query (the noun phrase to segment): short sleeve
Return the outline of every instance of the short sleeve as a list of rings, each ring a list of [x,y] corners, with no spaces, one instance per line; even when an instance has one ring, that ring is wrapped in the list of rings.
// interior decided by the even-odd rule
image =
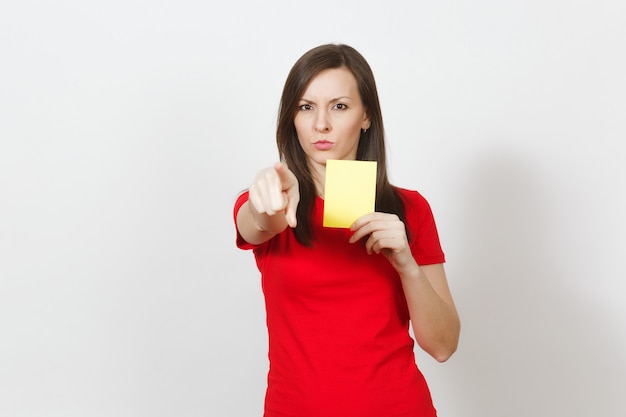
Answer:
[[[248,201],[248,197],[249,195],[247,190],[239,195],[235,203],[233,213],[233,218],[235,226],[236,234],[236,246],[243,250],[247,250],[254,249],[257,245],[250,244],[242,237],[237,228],[237,223],[236,221],[238,212],[244,203]]]
[[[436,264],[445,262],[445,255],[442,249],[433,213],[430,205],[426,199],[416,191],[400,190],[405,206],[407,225],[411,240],[410,244],[412,252],[418,264],[423,265]]]

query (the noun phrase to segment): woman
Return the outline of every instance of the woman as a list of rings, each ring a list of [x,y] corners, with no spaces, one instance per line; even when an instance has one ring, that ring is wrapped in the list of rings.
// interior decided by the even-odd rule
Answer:
[[[409,322],[420,347],[442,363],[456,351],[460,325],[443,266],[444,259],[430,205],[419,193],[390,185],[387,175],[383,123],[375,81],[368,63],[355,49],[346,45],[323,45],[306,52],[291,69],[283,89],[277,127],[277,143],[281,162],[259,171],[248,191],[239,196],[234,209],[238,247],[253,250],[261,276],[266,305],[270,364],[265,404],[265,417],[392,417],[420,417],[436,415],[427,385],[415,362]],[[377,160],[376,211],[358,218],[349,229],[324,228],[322,224],[326,160]]]

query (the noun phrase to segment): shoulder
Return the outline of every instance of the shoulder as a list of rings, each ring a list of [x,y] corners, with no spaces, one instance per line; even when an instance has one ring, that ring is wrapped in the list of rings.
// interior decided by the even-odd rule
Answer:
[[[405,205],[405,210],[416,209],[430,209],[430,206],[427,200],[422,194],[415,190],[408,189],[400,187],[394,187]]]
[[[415,258],[420,265],[435,264],[445,262],[445,256],[442,250],[436,225],[433,213],[429,203],[425,197],[417,191],[395,187],[404,204],[406,223],[412,250],[415,255]]]
[[[418,191],[399,187],[395,187],[403,203],[404,207],[405,217],[408,223],[411,228],[420,228],[427,224],[434,223],[434,216],[430,204],[426,198]]]

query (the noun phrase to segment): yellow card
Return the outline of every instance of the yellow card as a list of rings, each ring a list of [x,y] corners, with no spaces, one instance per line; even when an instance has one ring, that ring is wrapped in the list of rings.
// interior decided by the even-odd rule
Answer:
[[[356,219],[375,210],[376,179],[377,165],[376,161],[334,160],[327,160],[326,167],[325,192],[323,227],[349,228]]]

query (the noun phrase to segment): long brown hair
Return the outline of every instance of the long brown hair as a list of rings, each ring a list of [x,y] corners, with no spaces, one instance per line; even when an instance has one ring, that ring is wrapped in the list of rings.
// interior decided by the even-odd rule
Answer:
[[[297,226],[294,231],[297,241],[309,247],[314,239],[311,220],[316,196],[316,190],[306,155],[299,142],[294,123],[298,103],[311,80],[321,72],[328,69],[347,68],[355,78],[361,99],[371,123],[370,127],[365,133],[361,132],[356,159],[360,160],[377,161],[376,211],[398,214],[400,220],[405,221],[404,205],[396,189],[389,183],[386,165],[385,138],[382,116],[375,80],[370,66],[361,54],[350,46],[341,44],[326,44],[311,49],[298,59],[288,74],[283,90],[278,115],[277,132],[276,136],[279,156],[295,174],[299,182],[300,200],[297,210]]]

